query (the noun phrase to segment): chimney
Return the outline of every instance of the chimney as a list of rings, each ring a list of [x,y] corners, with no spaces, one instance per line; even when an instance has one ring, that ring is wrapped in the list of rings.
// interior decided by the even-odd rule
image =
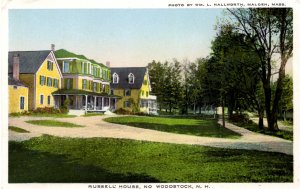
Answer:
[[[19,54],[14,54],[13,57],[13,77],[15,80],[19,80],[19,75],[20,63]]]
[[[106,61],[106,66],[109,67],[110,67],[110,62],[108,61]]]
[[[55,44],[51,44],[51,50],[54,51],[55,51]]]

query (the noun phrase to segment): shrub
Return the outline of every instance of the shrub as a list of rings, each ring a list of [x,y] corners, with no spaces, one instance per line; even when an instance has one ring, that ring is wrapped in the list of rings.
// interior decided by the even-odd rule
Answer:
[[[233,114],[229,119],[230,121],[235,122],[246,123],[250,123],[251,119],[250,121],[249,116],[248,114]]]
[[[130,111],[126,110],[122,108],[120,108],[114,111],[116,112],[113,113],[124,115],[130,115],[134,114]]]

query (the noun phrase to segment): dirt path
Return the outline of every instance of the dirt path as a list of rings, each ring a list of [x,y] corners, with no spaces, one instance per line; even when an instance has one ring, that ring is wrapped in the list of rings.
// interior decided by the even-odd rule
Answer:
[[[75,137],[86,138],[99,137],[118,138],[138,140],[158,142],[182,144],[198,145],[236,149],[245,149],[275,152],[279,152],[287,154],[293,154],[293,142],[275,137],[255,133],[228,123],[227,123],[226,127],[242,135],[241,139],[230,139],[194,136],[181,134],[176,134],[146,129],[139,128],[116,124],[108,123],[101,119],[112,116],[94,116],[92,117],[59,118],[45,118],[29,117],[9,118],[9,125],[16,126],[30,131],[30,133],[18,133],[9,131],[9,140],[21,141],[30,139],[32,137],[40,136],[43,134],[47,134],[62,137]],[[54,127],[48,127],[32,125],[25,122],[27,120],[34,120],[37,119],[53,119],[84,125],[85,127],[76,128]]]
[[[292,132],[293,130],[293,126],[288,126],[284,125],[280,122],[278,120],[277,125],[278,123],[278,128],[281,130],[288,131]],[[253,120],[257,125],[259,121],[259,118],[257,117],[252,117],[249,119]],[[263,121],[264,123],[264,127],[268,128],[267,127],[268,123],[267,124],[267,120],[265,117]]]

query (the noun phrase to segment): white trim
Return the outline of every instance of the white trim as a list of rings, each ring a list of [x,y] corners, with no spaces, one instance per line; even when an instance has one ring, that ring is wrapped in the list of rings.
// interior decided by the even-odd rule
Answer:
[[[146,73],[144,74],[147,74],[147,78],[149,87],[149,91],[152,91],[151,85],[150,78],[148,70],[148,68],[146,68]]]
[[[129,73],[128,76],[128,83],[130,84],[134,84],[135,78],[134,74],[133,73]],[[131,82],[133,83],[129,82],[129,78],[132,74],[133,78],[133,82]]]
[[[50,53],[53,59],[55,64],[60,76],[60,79],[63,77],[61,71],[57,62],[57,60],[52,50]]]
[[[36,87],[36,81],[37,83],[36,77],[36,73],[34,73],[34,82],[33,91],[34,95],[33,104],[33,109],[37,108],[36,107],[36,92],[37,94]],[[29,91],[28,92],[29,94]],[[28,98],[29,100],[29,97]],[[28,105],[29,107],[29,104]]]
[[[119,83],[119,76],[115,71],[112,76],[113,77],[112,81],[113,79],[112,83],[115,83],[113,84],[118,83]],[[115,75],[117,78],[117,82],[114,82]]]

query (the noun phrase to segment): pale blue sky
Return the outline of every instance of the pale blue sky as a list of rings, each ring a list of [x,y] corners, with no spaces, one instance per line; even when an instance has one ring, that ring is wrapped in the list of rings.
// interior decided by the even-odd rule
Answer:
[[[27,10],[19,10],[15,9],[9,11],[9,50],[41,50],[50,49],[50,44],[55,44],[57,49],[63,48],[78,54],[82,54],[103,63],[110,61],[112,66],[144,66],[153,60],[158,60],[163,62],[175,58],[182,60],[186,58],[192,61],[200,57],[205,57],[209,55],[211,42],[216,32],[213,28],[216,24],[217,17],[222,17],[222,9],[63,9],[47,10],[43,9]]]

